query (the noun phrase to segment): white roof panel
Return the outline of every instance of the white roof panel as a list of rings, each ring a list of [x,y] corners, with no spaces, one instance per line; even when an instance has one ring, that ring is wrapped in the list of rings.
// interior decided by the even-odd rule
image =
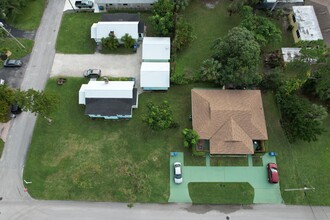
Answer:
[[[143,87],[154,87],[152,88],[159,87],[170,87],[170,63],[166,62],[167,63],[159,62],[143,62],[141,66],[140,86]]]
[[[294,60],[295,59],[299,58],[300,54],[300,52],[301,48],[281,48],[283,58],[284,62],[290,62]]]
[[[88,98],[132,98],[133,96],[134,81],[110,81],[107,83],[104,81],[89,81],[89,84],[82,85],[81,89],[84,85],[85,97]]]
[[[293,10],[297,24],[298,24],[298,28],[301,40],[310,41],[316,40],[323,39],[323,38],[319,25],[313,6],[292,6]]]
[[[142,59],[145,60],[169,60],[170,58],[170,46],[171,48],[170,42],[170,38],[164,37],[145,37],[143,38],[143,42],[142,49],[143,47],[142,54]]]
[[[123,36],[127,33],[132,36],[133,39],[138,39],[138,21],[130,22],[119,22],[115,21],[117,22],[102,22],[94,23],[91,28],[91,34],[92,38],[97,39],[108,37],[110,32],[113,31],[116,38],[120,39]],[[95,32],[94,34],[92,33]]]

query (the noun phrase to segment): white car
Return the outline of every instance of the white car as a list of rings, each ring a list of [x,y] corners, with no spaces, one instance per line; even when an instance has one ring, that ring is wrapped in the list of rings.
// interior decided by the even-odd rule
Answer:
[[[183,180],[182,175],[182,167],[180,162],[175,162],[174,165],[174,181],[177,185],[178,184],[182,183]]]

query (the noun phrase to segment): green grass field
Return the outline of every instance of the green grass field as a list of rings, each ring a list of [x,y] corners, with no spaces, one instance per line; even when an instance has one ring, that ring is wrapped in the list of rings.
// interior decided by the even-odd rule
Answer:
[[[86,83],[86,79],[80,78],[69,78],[63,86],[56,86],[56,79],[50,79],[46,87],[46,92],[54,92],[61,97],[59,109],[52,115],[53,122],[50,126],[44,118],[38,118],[28,155],[24,172],[24,177],[34,182],[28,186],[30,195],[39,199],[72,200],[107,201],[129,202],[136,196],[136,202],[167,202],[169,194],[169,151],[183,151],[183,140],[181,132],[184,127],[192,127],[188,117],[191,113],[190,94],[190,89],[200,85],[174,86],[167,92],[156,92],[144,93],[139,96],[139,108],[133,111],[133,119],[116,121],[99,119],[93,120],[84,115],[84,106],[78,105],[78,92],[82,83]],[[151,131],[142,121],[142,116],[146,111],[146,105],[149,100],[159,104],[164,99],[168,100],[173,110],[175,119],[181,127],[158,132]],[[148,193],[139,193],[140,191],[147,189]],[[140,189],[142,182],[144,188]]]
[[[246,183],[189,183],[188,185],[190,196],[194,204],[252,204],[253,202],[254,191],[250,184]]]
[[[31,53],[34,43],[34,41],[26,39],[17,39],[27,48],[25,49],[24,49],[20,46],[17,43],[14,39],[10,38],[5,38],[7,39],[0,40],[0,48],[5,48],[9,50],[12,54],[10,57],[12,59],[16,59],[21,58],[25,56],[30,53]],[[4,61],[0,60],[0,68],[4,67],[2,66],[3,62]]]
[[[227,7],[230,1],[219,1],[215,8],[211,9],[206,7],[203,1],[192,0],[188,8],[184,11],[184,15],[183,15],[187,22],[191,24],[193,28],[193,32],[196,38],[189,47],[184,50],[183,52],[179,53],[176,62],[176,71],[183,72],[189,75],[193,75],[197,71],[198,71],[203,61],[211,56],[212,54],[211,46],[215,39],[221,37],[225,36],[232,27],[238,26],[240,20],[238,15],[228,16]]]
[[[44,10],[46,2],[48,2],[45,0],[28,0],[26,6],[22,8],[19,14],[9,17],[8,22],[11,25],[19,29],[24,30],[36,30],[39,26]]]
[[[328,171],[330,167],[330,137],[329,133],[330,127],[330,117],[325,122],[327,132],[322,135],[317,142],[299,142],[292,144],[289,143],[279,123],[279,113],[272,94],[268,92],[268,94],[263,95],[263,102],[265,111],[269,141],[269,151],[274,151],[278,153],[277,162],[279,166],[280,182],[282,196],[286,204],[301,204],[324,205],[330,205],[330,196],[329,183],[330,175]],[[304,187],[314,187],[316,191],[307,191],[306,197],[302,191],[285,191],[285,189],[303,188]]]
[[[96,45],[95,41],[91,37],[90,32],[92,24],[98,22],[100,18],[101,14],[95,13],[67,13],[63,15],[61,25],[57,39],[56,46],[56,52],[60,53],[75,54],[90,54],[95,53]]]

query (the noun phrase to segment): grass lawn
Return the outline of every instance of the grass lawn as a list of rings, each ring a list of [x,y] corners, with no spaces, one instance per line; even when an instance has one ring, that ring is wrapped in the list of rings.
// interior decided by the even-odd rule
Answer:
[[[5,144],[1,138],[0,141],[0,158],[1,158],[4,147],[4,143]]]
[[[262,157],[263,154],[255,154],[257,155],[253,155],[252,158],[253,166],[263,166]]]
[[[189,183],[188,185],[190,196],[194,204],[253,204],[254,191],[250,184],[246,183],[224,183]]]
[[[211,160],[211,165],[214,166],[248,166],[248,161],[247,157],[212,157]]]
[[[11,16],[8,20],[7,22],[11,25],[19,29],[24,30],[34,30],[38,28],[44,11],[45,5],[47,1],[45,0],[28,0],[25,7],[22,8],[19,14]]]
[[[201,85],[172,86],[168,92],[149,92],[139,95],[139,108],[133,112],[133,118],[129,120],[121,120],[117,121],[96,119],[92,120],[84,115],[84,106],[77,105],[79,89],[82,83],[87,83],[86,79],[80,78],[69,78],[63,86],[56,86],[56,79],[50,79],[46,87],[46,92],[54,92],[62,97],[58,110],[50,117],[54,120],[50,126],[44,118],[38,118],[27,158],[24,173],[24,177],[34,182],[28,186],[30,195],[39,199],[68,200],[109,201],[127,202],[131,201],[146,202],[167,202],[169,194],[169,151],[183,151],[181,129],[192,126],[188,116],[191,114],[190,91],[192,87],[201,87]],[[146,112],[146,105],[149,100],[159,104],[164,99],[168,100],[173,110],[176,121],[180,124],[179,128],[158,132],[154,132],[141,122],[142,115]]]
[[[94,40],[90,36],[90,29],[93,23],[97,23],[102,15],[98,13],[65,13],[62,18],[62,22],[57,39],[56,48],[56,52],[60,53],[75,54],[90,54],[94,53],[96,48],[96,44]]]
[[[97,13],[65,13],[63,16],[62,21],[57,40],[56,47],[56,52],[60,53],[71,54],[93,54],[96,48],[96,44],[94,40],[90,36],[90,29],[93,23],[96,23],[100,20],[101,14]],[[155,34],[153,29],[150,25],[149,16],[152,14],[148,12],[139,12],[141,20],[144,22],[147,27],[147,36],[154,36]],[[116,51],[108,51],[104,50],[102,53],[124,54],[128,54],[133,53],[131,49],[120,48]]]
[[[24,49],[20,46],[17,43],[14,39],[10,38],[5,38],[7,39],[0,40],[0,48],[6,48],[10,50],[12,54],[10,57],[11,59],[15,59],[23,57],[28,54],[31,53],[34,43],[35,42],[31,40],[18,38],[18,40],[27,48],[25,49]],[[0,60],[0,67],[2,67],[3,62],[4,61]]]
[[[197,37],[188,48],[186,48],[183,52],[179,53],[176,62],[176,71],[182,72],[183,70],[186,74],[190,75],[194,74],[200,67],[203,61],[211,56],[212,52],[211,48],[212,44],[215,39],[226,35],[230,29],[238,25],[240,20],[238,15],[234,15],[230,16],[227,11],[227,7],[230,1],[219,1],[215,8],[211,9],[206,7],[203,1],[192,0],[188,8],[184,12],[184,16],[188,22],[192,25],[194,34]]]
[[[279,122],[279,113],[276,105],[274,101],[274,97],[271,93],[263,94],[263,101],[269,138],[269,151],[274,151],[278,153],[277,160],[279,167],[280,181],[282,196],[286,204],[300,204],[323,205],[330,205],[330,196],[329,183],[330,175],[328,171],[330,167],[330,137],[329,133],[330,129],[330,117],[324,122],[328,131],[321,136],[317,142],[299,142],[292,144],[290,144],[284,134]],[[307,196],[305,196],[303,191],[286,191],[283,189],[302,188],[305,186],[308,187],[314,187],[316,191],[307,191]]]

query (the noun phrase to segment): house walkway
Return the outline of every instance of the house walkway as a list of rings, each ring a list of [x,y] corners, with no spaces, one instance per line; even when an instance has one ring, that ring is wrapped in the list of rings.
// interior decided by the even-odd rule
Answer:
[[[254,189],[254,198],[253,203],[283,204],[279,184],[269,184],[267,180],[266,164],[272,162],[276,162],[276,159],[266,154],[262,156],[263,166],[253,166],[252,161],[252,156],[249,160],[249,166],[240,167],[238,166],[183,166],[183,183],[178,185],[173,182],[173,163],[178,161],[184,164],[184,154],[178,151],[177,156],[170,157],[170,193],[169,202],[188,203],[192,203],[189,193],[188,184],[191,182],[248,182]]]

